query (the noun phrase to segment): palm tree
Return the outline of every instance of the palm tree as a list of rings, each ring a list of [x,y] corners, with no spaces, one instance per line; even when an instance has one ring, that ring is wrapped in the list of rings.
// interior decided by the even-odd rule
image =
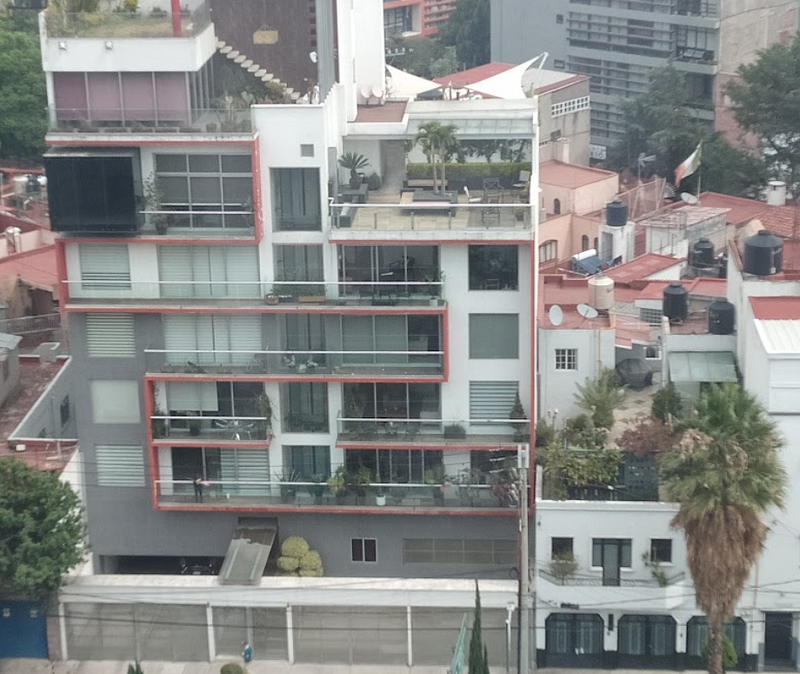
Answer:
[[[438,122],[433,121],[420,124],[414,143],[419,145],[426,157],[428,163],[432,165],[432,170],[433,186],[434,192],[438,192],[437,173],[437,166],[436,159],[438,151],[438,147],[439,133],[442,125]]]
[[[671,525],[684,531],[687,548],[687,562],[694,582],[697,605],[705,612],[709,627],[708,666],[710,674],[723,674],[722,657],[722,625],[731,618],[751,569],[761,553],[768,530],[761,518],[772,506],[783,507],[786,477],[777,452],[782,442],[773,423],[757,400],[738,386],[729,384],[721,386],[713,385],[702,394],[696,405],[697,415],[684,423],[684,431],[677,446],[663,457],[661,471],[668,493],[681,505]]]
[[[358,170],[369,166],[370,162],[364,155],[353,152],[346,152],[339,158],[338,163],[342,168],[349,169],[350,173],[349,183],[352,190],[358,189],[361,181],[358,175]]]
[[[439,155],[441,166],[441,183],[442,191],[445,191],[447,187],[446,176],[446,164],[450,157],[458,148],[459,142],[455,134],[457,130],[456,126],[452,124],[440,125],[438,132],[438,143]]]

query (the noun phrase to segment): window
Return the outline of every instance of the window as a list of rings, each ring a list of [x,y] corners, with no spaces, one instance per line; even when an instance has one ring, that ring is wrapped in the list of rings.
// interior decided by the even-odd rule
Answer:
[[[351,316],[341,316],[342,349],[347,352],[343,357],[345,363],[393,365],[414,364],[440,365],[440,317],[435,315],[383,316]],[[395,352],[383,356],[382,351]]]
[[[301,157],[308,157],[310,158],[315,156],[314,145],[312,144],[300,144],[300,153]]]
[[[556,69],[565,69],[566,65],[564,60],[562,59],[554,59],[553,63],[553,67]]]
[[[518,251],[517,246],[469,246],[469,290],[518,290]]]
[[[316,476],[327,478],[331,475],[330,460],[330,448],[326,446],[284,446],[284,477],[291,476],[298,481],[310,481]]]
[[[560,199],[555,198],[553,204],[553,212],[556,216],[557,215],[561,214],[561,203]]]
[[[487,566],[498,566],[513,567],[517,562],[517,545],[515,540],[511,539],[437,539],[403,539],[403,560],[404,564],[422,563],[427,564],[467,564]]]
[[[519,357],[519,323],[517,314],[469,314],[469,359],[515,359]]]
[[[81,273],[81,292],[85,295],[91,295],[102,296],[131,290],[130,262],[127,245],[107,244],[79,244],[79,254]]]
[[[401,7],[384,9],[384,31],[385,37],[392,37],[401,36],[404,32],[408,32],[412,31],[412,6],[405,6]]]
[[[556,17],[556,23],[559,24],[563,24],[564,22],[564,18],[563,14],[557,14]]]
[[[553,537],[551,540],[551,558],[555,559],[573,554],[573,538],[557,537]]]
[[[578,350],[570,348],[571,349],[555,349],[555,370],[577,370],[577,360]]]
[[[645,359],[660,360],[661,358],[661,350],[659,345],[647,345],[645,349]]]
[[[339,281],[345,283],[351,282],[363,284],[371,282],[394,283],[415,283],[404,290],[409,294],[416,295],[424,293],[428,295],[440,295],[439,250],[437,246],[417,246],[388,245],[384,246],[339,246]],[[370,286],[360,285],[344,286],[343,292],[358,295],[374,292]],[[402,288],[394,288],[395,293],[402,292]],[[438,285],[427,284],[434,280]]]
[[[122,446],[98,445],[94,448],[96,452],[97,486],[120,487],[145,487],[145,477],[144,454],[142,446]]]
[[[90,357],[136,357],[134,326],[134,319],[132,314],[105,314],[87,313],[85,317],[85,340],[87,352]]]
[[[620,567],[625,568],[631,568],[631,539],[592,539],[592,567],[604,567],[608,561],[608,554],[609,548],[613,548],[619,551],[618,562]]]
[[[651,539],[650,557],[650,561],[663,564],[668,564],[672,563],[672,539]]]
[[[435,419],[440,418],[440,384],[370,383],[343,384],[343,396],[346,408],[350,407],[359,419],[418,419],[422,418]]]
[[[62,400],[60,404],[60,422],[62,428],[67,425],[71,417],[70,400],[69,396],[65,396]]]
[[[275,281],[323,281],[323,255],[322,246],[316,245],[277,245],[275,249]]]
[[[10,376],[10,365],[8,357],[4,357],[2,361],[1,371],[2,381],[4,382],[8,380]]]
[[[657,326],[661,324],[662,311],[658,309],[646,308],[640,308],[640,319],[645,322],[651,325]]]
[[[212,297],[257,298],[261,296],[261,289],[257,248],[249,246],[158,246],[159,284],[161,297],[170,298]]]
[[[589,238],[587,235],[583,235],[581,239],[581,251],[585,251],[589,249]]]
[[[140,422],[140,410],[138,381],[133,380],[95,380],[90,382],[90,392],[92,407],[93,422],[97,424],[136,424]]]
[[[378,483],[406,484],[410,483],[423,484],[426,471],[434,469],[443,469],[443,452],[439,450],[416,450],[396,449],[388,450],[360,449],[356,450],[348,449],[345,453],[345,465],[349,473],[354,474],[362,467],[367,468]]]
[[[519,381],[470,381],[469,386],[469,408],[471,421],[507,419],[519,391]]]
[[[321,209],[319,175],[319,170],[315,168],[282,168],[271,170],[273,201],[274,209],[273,214],[275,231],[319,231],[321,227]]]
[[[599,254],[599,238],[597,237],[595,237],[593,241],[593,247]]]
[[[558,254],[558,244],[556,240],[551,240],[544,243],[539,246],[539,259],[540,263],[557,260]]]
[[[189,361],[195,365],[208,366],[231,365],[249,365],[253,363],[254,353],[262,350],[261,320],[259,316],[237,315],[187,314],[165,314],[162,319],[167,362],[185,367]]]
[[[283,432],[327,433],[329,429],[328,414],[328,388],[326,383],[287,383],[280,385]]]
[[[370,538],[353,538],[351,541],[351,561],[356,562],[377,563],[377,540]]]
[[[557,117],[568,114],[590,109],[590,96],[585,96],[556,103],[551,105],[551,117]]]
[[[158,187],[161,193],[160,211],[178,211],[170,215],[170,227],[244,229],[253,227],[253,198],[252,167],[250,155],[185,154],[156,154],[155,159],[155,174]]]

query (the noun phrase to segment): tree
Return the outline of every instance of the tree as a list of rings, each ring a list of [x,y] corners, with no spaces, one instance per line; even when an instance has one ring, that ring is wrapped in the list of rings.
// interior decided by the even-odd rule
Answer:
[[[434,188],[435,192],[443,191],[446,187],[446,163],[454,152],[458,150],[459,142],[455,134],[457,127],[452,124],[442,124],[431,120],[420,125],[414,142],[419,145],[425,154],[428,161],[432,166]],[[441,167],[441,191],[437,177],[437,165]]]
[[[670,65],[650,72],[650,83],[646,93],[622,102],[621,107],[625,125],[625,132],[620,142],[609,150],[607,166],[616,170],[631,169],[645,177],[655,174],[665,177],[671,182],[676,167],[690,155],[702,140],[703,144],[701,170],[681,183],[681,191],[695,191],[701,178],[701,189],[741,196],[755,196],[767,180],[764,163],[746,152],[732,148],[720,133],[715,133],[707,123],[699,119],[694,108],[705,105],[690,98],[684,73]],[[643,167],[638,166],[639,155],[656,156],[655,161]]]
[[[3,156],[21,159],[37,159],[44,149],[44,138],[46,131],[46,94],[44,74],[42,70],[38,31],[38,24],[33,20],[15,16],[8,16],[0,12],[0,152]],[[13,15],[21,14],[15,11]]]
[[[417,36],[409,38],[395,37],[386,39],[386,48],[388,55],[388,64],[397,68],[427,79],[437,76],[431,72],[432,64],[445,58],[445,46],[435,38]],[[458,69],[457,61],[455,67],[450,73]]]
[[[757,135],[765,146],[765,153],[772,156],[772,168],[786,179],[792,191],[800,178],[800,95],[800,36],[796,36],[791,45],[774,44],[762,52],[754,63],[740,65],[738,71],[741,81],[732,80],[726,87],[726,92],[733,102],[734,116],[742,129]]]
[[[439,29],[438,40],[442,45],[455,47],[458,60],[464,69],[469,69],[490,62],[490,0],[460,0],[450,15],[446,24]]]
[[[777,452],[782,444],[774,425],[756,399],[736,385],[729,384],[722,386],[712,385],[696,402],[697,415],[684,423],[684,431],[677,446],[662,458],[661,475],[668,493],[680,505],[671,525],[684,530],[687,548],[687,562],[694,582],[697,605],[704,611],[709,627],[709,674],[722,674],[722,626],[731,618],[751,569],[761,553],[768,529],[760,519],[771,507],[783,507],[786,477]]]
[[[63,575],[83,559],[86,532],[79,499],[69,484],[59,481],[57,474],[38,471],[15,459],[3,457],[0,461],[0,584],[10,587],[13,591],[45,601],[55,596],[61,584]]]
[[[488,652],[482,638],[481,608],[479,588],[476,579],[476,593],[474,615],[469,650],[468,660],[469,674],[489,674],[488,661]]]
[[[459,71],[457,56],[455,47],[448,46],[444,48],[443,55],[430,63],[430,74],[433,78],[445,76]]]
[[[611,369],[606,369],[594,380],[588,380],[583,384],[577,385],[578,392],[574,396],[579,407],[590,414],[595,428],[611,429],[614,423],[614,410],[625,398],[619,384],[619,379],[615,371]]]

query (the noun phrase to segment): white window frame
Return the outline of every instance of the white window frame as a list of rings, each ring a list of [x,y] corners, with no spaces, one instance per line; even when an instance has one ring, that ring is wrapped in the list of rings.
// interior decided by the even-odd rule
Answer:
[[[578,348],[557,348],[555,351],[555,358],[554,362],[555,370],[560,371],[578,371]]]

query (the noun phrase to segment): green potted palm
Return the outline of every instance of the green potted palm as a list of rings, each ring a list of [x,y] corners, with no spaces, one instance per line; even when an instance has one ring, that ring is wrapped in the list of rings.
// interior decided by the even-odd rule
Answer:
[[[351,477],[356,493],[357,501],[363,504],[366,494],[367,488],[372,480],[372,473],[370,469],[362,465]]]
[[[331,477],[330,476],[327,480],[328,489],[335,498],[336,502],[341,505],[345,502],[345,498],[348,492],[348,483],[346,470],[344,466],[339,466]]]
[[[299,481],[300,476],[298,472],[293,470],[284,470],[283,472],[275,475],[274,480],[280,483],[280,495],[282,503],[292,503],[294,500],[296,492],[296,487],[293,483]]]
[[[339,158],[338,162],[341,167],[350,171],[349,185],[352,190],[357,190],[361,183],[361,179],[358,174],[358,171],[371,165],[368,160],[363,154],[352,152],[346,152]]]
[[[310,480],[313,484],[308,487],[309,494],[313,496],[315,505],[321,505],[325,487],[326,479],[323,474],[316,473],[311,476]]]

